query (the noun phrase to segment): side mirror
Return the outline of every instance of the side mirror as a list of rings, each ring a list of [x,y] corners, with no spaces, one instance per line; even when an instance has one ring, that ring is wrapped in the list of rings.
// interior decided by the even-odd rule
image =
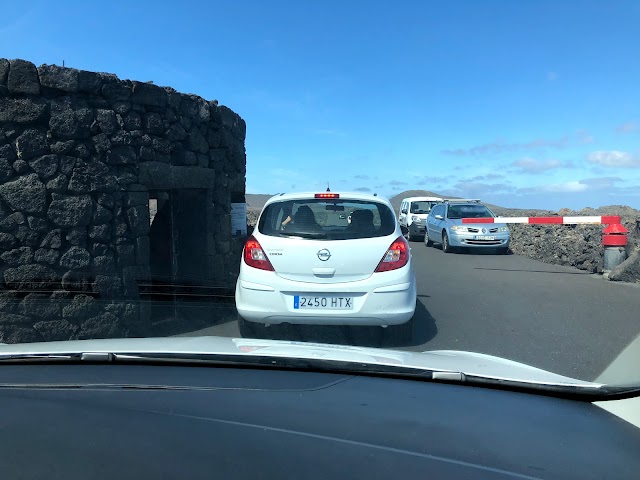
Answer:
[[[403,214],[407,214],[407,209],[402,209],[401,212]]]
[[[435,218],[438,220],[443,220],[444,217],[441,215],[437,214],[436,216],[435,214]]]
[[[400,228],[403,235],[407,235],[409,231],[409,229],[405,226],[401,225]]]

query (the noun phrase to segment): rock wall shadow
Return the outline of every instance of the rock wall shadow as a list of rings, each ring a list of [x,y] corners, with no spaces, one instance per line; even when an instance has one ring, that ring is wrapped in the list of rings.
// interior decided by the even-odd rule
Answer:
[[[148,301],[152,312],[149,336],[173,336],[213,326],[232,322],[237,320],[237,313],[234,303],[224,300],[214,301]]]

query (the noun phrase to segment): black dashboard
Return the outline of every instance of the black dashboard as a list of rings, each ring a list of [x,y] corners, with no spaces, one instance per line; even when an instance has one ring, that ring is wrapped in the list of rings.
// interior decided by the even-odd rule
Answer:
[[[69,364],[0,365],[0,467],[3,478],[66,479],[216,478],[333,479],[337,478],[450,479],[566,478],[587,479],[640,479],[640,429],[589,403],[537,395],[450,384],[388,378],[285,370],[182,366]]]

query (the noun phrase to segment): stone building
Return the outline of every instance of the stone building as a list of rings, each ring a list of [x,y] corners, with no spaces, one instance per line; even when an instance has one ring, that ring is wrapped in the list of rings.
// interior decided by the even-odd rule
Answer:
[[[244,144],[246,123],[228,108],[195,96],[147,83],[117,79],[115,75],[44,65],[38,68],[28,61],[0,59],[0,341],[8,343],[46,340],[153,335],[151,305],[140,300],[141,288],[157,283],[168,285],[231,286],[236,277],[243,240],[230,230],[232,202],[244,202],[246,158]]]

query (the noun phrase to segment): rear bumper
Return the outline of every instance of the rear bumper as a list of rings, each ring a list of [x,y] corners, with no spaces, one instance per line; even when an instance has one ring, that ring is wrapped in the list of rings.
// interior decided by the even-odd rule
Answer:
[[[251,282],[243,277],[242,272],[237,282],[235,297],[237,310],[240,316],[247,321],[266,324],[290,323],[295,324],[325,325],[382,326],[403,324],[410,320],[415,312],[416,298],[416,284],[412,269],[408,266],[393,272],[375,273],[364,281],[327,284],[316,284],[282,279],[273,272],[251,272]],[[299,294],[312,296],[316,295],[353,297],[353,308],[349,310],[302,310],[294,308],[294,296]]]

